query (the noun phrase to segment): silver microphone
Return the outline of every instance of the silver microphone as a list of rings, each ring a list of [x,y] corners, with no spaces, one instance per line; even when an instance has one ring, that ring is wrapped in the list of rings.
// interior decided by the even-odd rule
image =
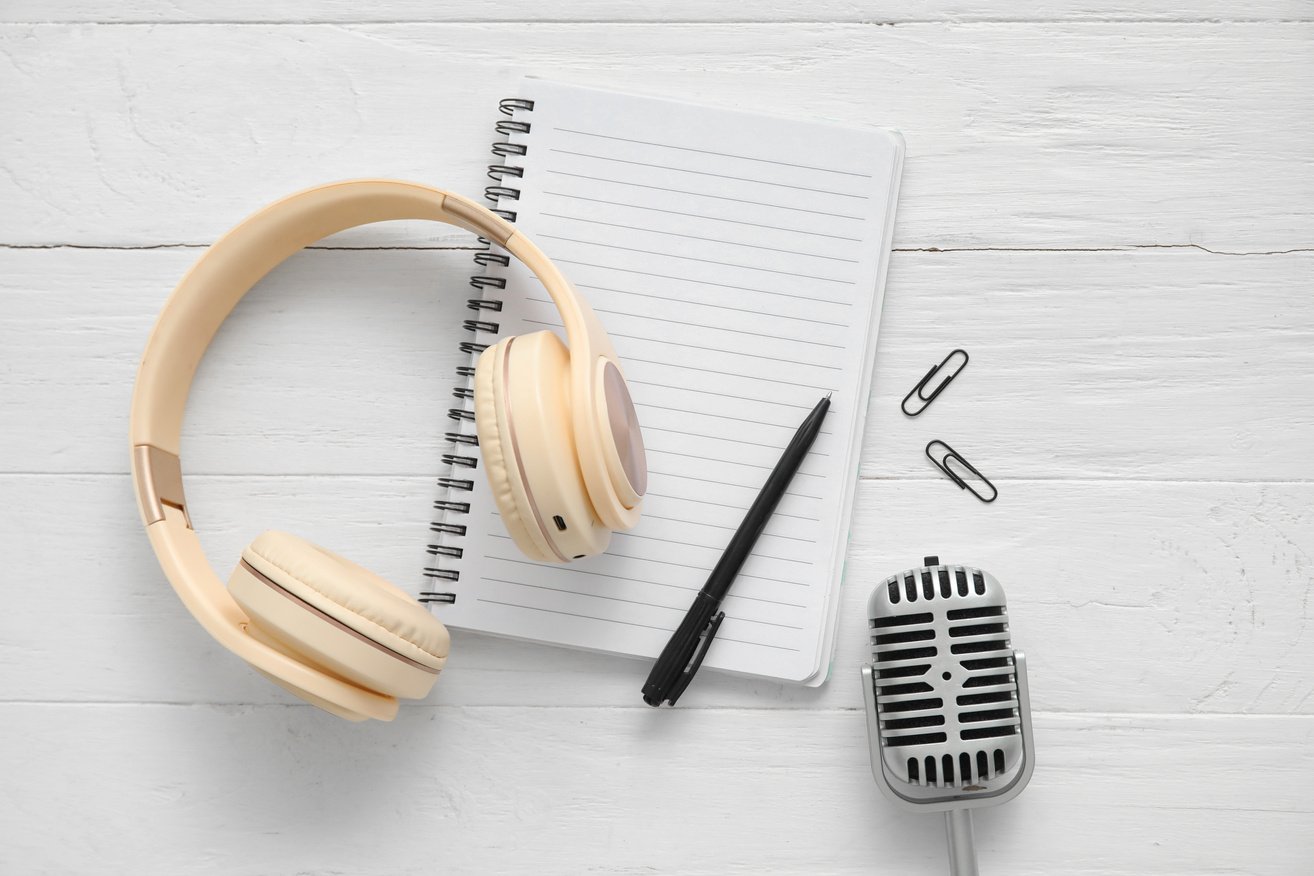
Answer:
[[[970,809],[1009,801],[1027,785],[1035,764],[1025,657],[1011,647],[1006,603],[1002,587],[993,576],[973,567],[942,565],[937,557],[926,557],[924,566],[890,577],[875,589],[867,602],[873,661],[861,667],[872,771],[882,792],[903,809],[945,812],[952,876],[978,875]]]

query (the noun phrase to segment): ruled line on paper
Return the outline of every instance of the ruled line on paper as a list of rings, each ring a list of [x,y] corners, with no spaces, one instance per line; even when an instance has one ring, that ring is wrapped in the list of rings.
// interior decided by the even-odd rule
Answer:
[[[559,264],[570,264],[580,266],[680,281],[703,285],[788,298],[807,302],[813,305],[826,304],[853,307],[853,301],[826,299],[817,297],[717,282],[703,279],[664,274],[614,266],[603,265],[554,256],[553,261]]]
[[[614,201],[555,191],[543,191],[545,195],[627,208],[727,223],[827,238],[853,243],[861,243],[862,239],[802,229],[751,222],[744,220],[667,209],[618,201]]]
[[[640,226],[586,219],[579,217],[556,213],[542,212],[541,216],[563,219],[583,223],[613,227],[636,232],[659,234],[710,243],[742,247],[840,262],[851,264],[859,264],[860,260],[825,255],[811,252],[791,250],[770,246],[747,243],[667,231]]]
[[[558,609],[552,609],[492,599],[478,595],[475,600],[481,602],[515,608],[567,616],[644,628],[665,632],[671,632],[665,627],[612,618],[595,616]]]
[[[648,445],[646,449],[648,455],[677,456],[726,465],[735,465],[769,471],[775,466],[748,462],[710,457],[703,454],[692,454],[679,452]],[[824,474],[800,471],[795,471],[794,476],[825,478]]]
[[[711,527],[715,529],[724,529],[728,532],[735,532],[738,527],[720,523],[713,523],[707,520],[690,520],[685,517],[666,517],[655,514],[651,511],[644,511],[644,520],[664,520],[668,523],[679,523],[695,527]],[[762,531],[761,538],[782,538],[787,541],[800,541],[813,546],[817,542],[816,538],[806,538],[802,536],[787,536],[777,532],[772,532],[767,528]],[[631,532],[612,532],[611,535],[615,537],[623,536],[631,538],[651,538],[662,541],[655,536],[637,536]],[[489,511],[489,515],[500,520],[502,516],[497,510]],[[525,561],[529,566],[540,566],[540,563]],[[579,574],[601,575],[611,577],[603,573],[584,573]],[[687,542],[675,540],[673,544],[687,544]],[[489,536],[497,536],[496,532],[489,532]],[[644,580],[639,577],[632,580]]]
[[[766,159],[738,154],[643,140],[559,127],[552,127],[554,131],[604,139],[638,144],[738,159],[748,161],[778,165],[843,175],[854,176],[871,180],[871,174],[787,162],[774,159]]]
[[[786,651],[793,653],[800,653],[800,648],[789,647],[762,642],[745,640],[723,635],[719,633],[716,637],[716,641],[722,641],[751,646],[767,648]]]
[[[476,597],[476,601],[539,612],[549,613],[630,626],[646,628],[669,633],[673,628],[662,627],[610,618],[596,616],[556,609],[551,609],[490,599],[482,596]],[[760,642],[732,638],[718,633],[717,641],[733,642],[746,645],[796,652],[801,649]]]
[[[720,486],[756,491],[760,490],[760,484],[743,484],[715,479],[650,469],[649,473],[664,477],[685,479]],[[781,494],[807,500],[821,500],[823,497],[790,490]]]
[[[768,448],[780,452],[779,445],[748,441],[744,439],[678,430],[669,429],[655,426],[642,425],[643,432],[654,431],[712,440],[717,440]],[[809,450],[808,456],[828,457],[829,453],[815,450]]]
[[[671,193],[702,197],[750,205],[830,217],[836,219],[862,222],[864,217],[844,214],[823,210],[814,210],[782,205],[778,203],[756,201],[694,191],[681,190],[668,187],[637,183],[563,171],[551,168],[544,168],[543,173],[589,180],[594,182],[628,186]]]
[[[757,359],[769,362],[793,364],[805,367],[834,371],[841,371],[843,366],[823,364],[813,361],[797,360],[725,349],[720,347],[691,344],[637,335],[627,334],[611,331],[610,336],[665,345],[742,357]],[[534,320],[525,320],[530,323]]]
[[[756,316],[842,328],[846,327],[846,323],[821,320],[785,314],[776,314],[748,308],[743,308],[648,293],[631,290],[577,283],[577,288],[665,301],[693,306],[750,314]],[[555,302],[548,298],[542,297],[526,296],[526,300],[555,306]],[[595,312],[604,313],[617,313],[623,315],[636,315],[594,307]],[[646,319],[646,315],[638,315]]]
[[[738,417],[729,415],[702,411],[685,408],[659,405],[645,402],[641,403],[635,402],[635,408],[648,408],[692,415],[697,415],[757,425],[795,430],[797,427],[791,424]],[[832,433],[824,429],[819,431],[817,435],[827,435]]]
[[[704,574],[710,571],[710,566],[685,564],[673,561],[609,551],[606,556],[652,563],[674,567],[692,569]],[[794,580],[775,578],[741,572],[739,577],[808,588],[808,583]],[[491,537],[511,541],[510,535],[490,530],[487,534]],[[490,555],[489,559],[501,559],[513,562],[519,561],[494,555]],[[530,565],[541,566],[537,563],[529,563]]]
[[[654,563],[662,565],[696,570],[704,574],[708,573],[709,567],[705,565],[681,563],[675,561],[622,553],[615,551],[610,551],[608,555],[617,558]],[[797,586],[807,586],[798,581],[744,573],[741,572],[739,577]]]
[[[785,380],[774,378],[758,377],[737,372],[724,371],[706,368],[699,366],[683,365],[640,358],[628,353],[625,357],[625,362],[636,362],[667,367],[682,370],[689,370],[747,379],[757,382],[765,382],[774,384],[807,388],[823,391],[833,391],[828,387]]]
[[[594,307],[594,312],[635,318],[645,321],[655,321],[689,327],[728,332],[773,340],[796,343],[842,350],[847,348],[847,345],[795,338],[783,337],[777,333],[755,332],[719,324],[707,324],[678,319],[674,319]],[[529,301],[552,304],[551,299],[528,298]],[[559,320],[551,324],[558,326],[562,325]]]
[[[645,607],[678,612],[683,615],[688,611],[687,607],[671,606],[638,600],[564,588],[558,588],[544,585],[480,575],[481,581],[502,583],[516,586],[590,598],[626,603]],[[795,625],[757,619],[726,613],[726,620],[732,620],[799,631],[805,628]],[[695,592],[697,588],[688,588],[680,587],[679,589]]]
[[[660,257],[690,261],[742,270],[750,270],[803,279],[853,286],[852,280],[799,273],[765,268],[757,266],[696,257],[619,245],[584,239],[566,237],[540,231],[536,236],[541,239],[551,239],[610,250],[619,250]]]
[[[626,580],[634,584],[651,584],[655,587],[667,587],[688,592],[695,592],[699,587],[686,587],[681,584],[673,584],[659,580],[650,580],[646,578],[635,578],[613,574],[608,571],[593,571],[585,569],[571,569],[570,575],[592,575],[596,578],[605,578],[609,580]],[[743,599],[755,603],[766,603],[772,605],[782,605],[787,608],[807,608],[807,605],[800,603],[789,603],[779,599],[768,599],[764,596],[751,596],[744,594],[729,594],[727,598]],[[531,566],[541,569],[541,563],[534,562],[529,559],[521,559],[513,557],[503,557],[498,554],[489,554],[489,559],[499,559],[503,562],[514,562],[521,566]]]
[[[659,388],[663,388],[706,395],[712,395],[752,403],[777,405],[802,410],[810,410],[812,406],[807,404],[761,399],[735,394],[718,392],[714,390],[698,389],[691,387],[685,387],[629,378],[627,382],[632,385],[639,385]]]
[[[657,426],[651,426],[652,430],[668,434],[724,440],[740,444],[772,450],[777,454],[783,453],[783,448],[776,443],[769,443],[753,442],[734,437],[701,434]],[[658,449],[667,447],[665,442],[649,442],[648,447]],[[830,455],[824,452],[809,452],[813,456],[824,457]],[[728,461],[709,457],[699,457],[715,462],[725,462]],[[823,431],[819,435],[829,435],[834,433]],[[713,414],[704,414],[709,417],[718,416]],[[645,431],[650,427],[643,425]],[[636,405],[637,408],[644,405]]]
[[[746,512],[749,506],[724,503],[691,497],[666,494],[649,491],[644,497],[666,498],[676,501],[684,501],[732,509],[739,512]],[[787,513],[776,510],[773,517],[790,518],[812,523],[820,522],[818,518]]]
[[[638,534],[631,532],[619,531],[612,534],[612,538],[624,538],[658,542],[686,547],[691,547],[723,552],[726,544],[708,545],[690,542],[678,539],[671,539],[648,535]],[[789,560],[786,558],[764,553],[759,553],[755,546],[753,555],[770,560]]]
[[[704,521],[695,521],[687,519],[661,516],[644,511],[644,518],[701,527],[711,527],[728,531],[735,531],[738,527]],[[799,536],[791,536],[764,530],[761,534],[761,538],[770,537],[794,541],[804,542],[810,544],[816,544],[816,539],[811,539]],[[625,535],[632,536],[632,533],[622,533],[618,532],[613,535]]]
[[[654,343],[734,356],[758,359],[770,362],[794,364],[801,366],[837,371],[842,370],[842,366],[822,364],[812,361],[786,359],[778,356],[769,356],[726,349],[719,347],[689,344],[645,336],[625,334],[613,330],[608,332],[609,337]],[[563,327],[560,320],[544,320],[525,317],[522,321],[529,324],[558,328]],[[739,375],[756,379],[755,375],[744,375]],[[625,356],[626,361],[633,357]]]
[[[857,193],[827,190],[811,187],[718,173],[709,171],[703,171],[656,163],[611,157],[562,149],[558,147],[550,147],[548,151],[560,154],[590,159],[690,174],[778,187],[835,197],[844,197],[864,200],[868,200],[868,196]]]
[[[666,477],[672,477],[701,482],[715,485],[755,491],[760,488],[753,485],[747,485],[707,478],[660,471],[649,469],[649,474],[654,474]],[[823,497],[787,490],[783,495],[796,497],[802,499],[819,500]]]

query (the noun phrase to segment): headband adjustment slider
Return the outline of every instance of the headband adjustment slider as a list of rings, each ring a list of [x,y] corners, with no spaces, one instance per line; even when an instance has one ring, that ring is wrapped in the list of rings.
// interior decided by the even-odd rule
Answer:
[[[165,507],[172,507],[182,512],[187,528],[192,528],[185,501],[179,456],[149,444],[142,444],[133,446],[133,471],[135,488],[142,517],[146,527],[166,519]]]

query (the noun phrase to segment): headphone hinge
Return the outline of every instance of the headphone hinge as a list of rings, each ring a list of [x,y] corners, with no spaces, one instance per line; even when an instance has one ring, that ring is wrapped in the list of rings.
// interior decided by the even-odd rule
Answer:
[[[165,507],[172,507],[182,512],[187,528],[192,528],[185,501],[182,479],[180,460],[177,455],[148,444],[133,446],[133,471],[140,512],[146,527],[166,519]]]

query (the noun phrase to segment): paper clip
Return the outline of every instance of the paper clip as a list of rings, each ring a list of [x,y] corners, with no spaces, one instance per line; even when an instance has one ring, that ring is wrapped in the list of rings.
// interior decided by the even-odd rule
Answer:
[[[970,359],[968,355],[963,349],[955,349],[938,365],[932,367],[901,403],[901,408],[907,416],[914,417],[923,412],[929,405],[953,380],[965,367]],[[922,393],[929,382],[941,372],[958,355],[962,356],[962,361],[934,390],[928,397]],[[915,412],[908,409],[908,403],[914,396],[923,403]]]
[[[984,503],[994,502],[998,495],[998,489],[978,470],[964,459],[951,447],[946,443],[937,439],[928,443],[925,450],[926,456],[944,473],[961,488],[967,490]],[[989,488],[991,494],[988,498],[971,485],[961,476],[950,468],[951,461],[955,461],[976,477]],[[937,444],[944,448],[944,452],[938,460],[932,452],[933,446]]]

